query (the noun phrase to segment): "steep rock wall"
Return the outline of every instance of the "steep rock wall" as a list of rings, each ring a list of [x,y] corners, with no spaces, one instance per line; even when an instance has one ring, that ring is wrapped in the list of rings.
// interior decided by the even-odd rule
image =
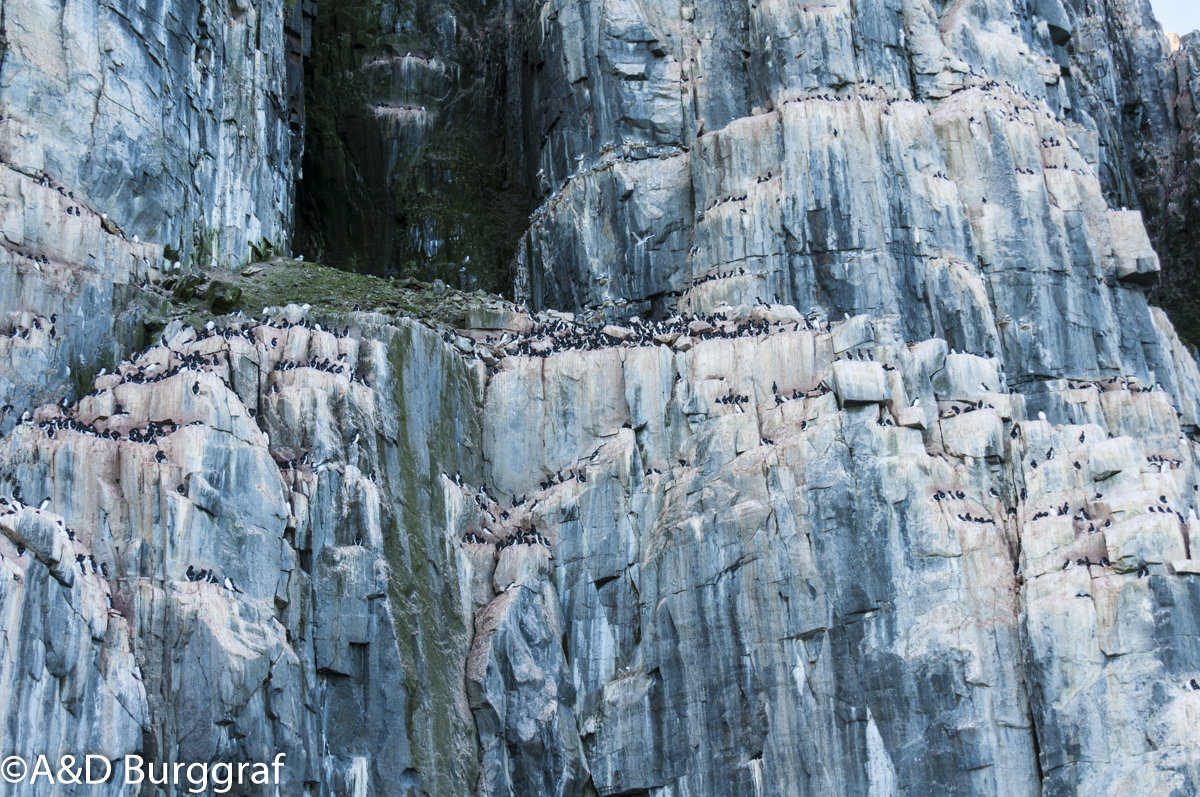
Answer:
[[[145,346],[139,320],[153,302],[140,290],[152,273],[158,274],[162,265],[162,246],[128,241],[64,187],[31,177],[7,165],[0,165],[0,214],[3,237],[0,241],[0,405],[0,431],[8,432],[27,410],[77,394],[92,372],[115,365],[130,346]]]
[[[554,560],[545,563],[537,545],[502,548],[491,583],[501,593],[483,611],[528,614],[532,608],[507,595],[515,587],[560,598],[542,622],[560,625],[589,772],[598,793],[803,794],[1123,794],[1159,783],[1165,792],[1195,788],[1194,745],[1181,730],[1197,699],[1187,683],[1195,661],[1193,564],[1163,560],[1187,555],[1195,501],[1195,442],[1181,435],[1166,393],[1131,390],[1125,382],[1062,385],[1041,399],[1060,408],[1043,421],[1027,409],[1033,398],[1011,393],[998,361],[950,352],[945,340],[903,341],[901,319],[856,317],[825,332],[808,329],[783,307],[735,309],[738,321],[664,345],[554,354],[542,360],[504,360],[489,385],[483,437],[496,488],[529,498],[532,527],[546,530]],[[493,766],[488,794],[581,792],[521,789],[507,772],[529,770],[539,748],[513,741],[559,734],[560,718],[543,719],[544,735],[520,731],[531,711],[509,719],[509,767]],[[476,645],[512,650],[511,661],[528,661],[520,634],[504,645],[477,632]],[[533,655],[548,682],[565,665]],[[1195,377],[1195,366],[1184,352],[1179,367]],[[490,696],[475,710],[494,711]]]
[[[739,260],[741,250],[690,259],[687,243],[705,236],[714,202],[752,201],[769,173],[785,181],[778,220],[757,253],[785,261],[785,252],[810,257],[861,247],[832,233],[838,215],[854,226],[863,210],[891,223],[891,241],[878,234],[863,244],[872,258],[928,260],[931,250],[991,270],[1005,270],[994,253],[972,251],[997,238],[1011,242],[1016,228],[993,230],[996,215],[1023,218],[1054,215],[1056,184],[1084,176],[1092,182],[1090,214],[1131,204],[1134,193],[1125,143],[1134,133],[1119,112],[1137,96],[1148,97],[1138,118],[1141,128],[1168,130],[1156,63],[1169,51],[1143,2],[1116,9],[1069,9],[1055,0],[1026,6],[1003,3],[940,7],[913,0],[888,4],[756,4],[751,8],[716,1],[684,6],[578,2],[548,3],[528,21],[527,140],[538,193],[543,202],[526,242],[534,306],[587,307],[624,300],[639,308]],[[945,193],[912,182],[917,175],[949,180],[970,220],[975,242],[949,220],[928,220],[905,205]],[[779,118],[786,133],[796,105],[806,108],[810,136],[763,150],[771,135],[756,135],[743,119],[764,115]],[[758,289],[764,298],[781,297],[807,309],[812,296],[781,290],[811,271],[804,261],[757,268],[771,284]],[[812,190],[778,161],[802,146],[830,165]],[[881,163],[883,190],[864,198],[850,167],[871,170]],[[837,312],[875,308],[873,297],[849,296],[830,290]],[[925,150],[906,164],[891,143]],[[1077,61],[1105,77],[1095,85],[1085,78]],[[913,128],[929,117],[939,138]],[[635,235],[601,236],[607,228],[630,229]],[[1057,235],[1080,224],[1068,215]],[[883,128],[878,136],[863,135],[864,124]],[[1074,43],[1079,27],[1087,28],[1079,50]],[[888,179],[897,172],[911,176],[903,184]],[[1040,201],[1032,195],[1041,182],[1048,184]],[[714,142],[745,139],[738,149]],[[710,163],[697,158],[697,150],[716,156]],[[1014,264],[1028,254],[1013,247]]]
[[[1169,312],[1181,335],[1192,347],[1200,343],[1200,325],[1193,310],[1200,293],[1200,277],[1195,266],[1200,245],[1196,233],[1200,219],[1200,127],[1197,123],[1197,110],[1200,106],[1200,35],[1194,32],[1178,42],[1178,48],[1161,67],[1168,106],[1173,114],[1175,125],[1170,129],[1176,136],[1150,152],[1160,169],[1161,180],[1148,205],[1153,212],[1147,224],[1165,264],[1163,285],[1157,298]]]
[[[324,6],[314,29],[312,58],[307,68],[309,111],[304,173],[297,197],[297,251],[336,266],[362,272],[442,279],[454,287],[508,290],[508,265],[525,222],[522,149],[511,131],[519,127],[519,105],[508,102],[510,90],[519,90],[520,66],[510,61],[511,40],[520,36],[520,3],[478,3],[455,0],[380,2],[376,0],[333,0]]]
[[[212,334],[181,330],[109,376],[76,406],[47,405],[3,440],[4,491],[26,506],[4,512],[0,562],[13,576],[5,611],[64,621],[13,624],[6,639],[7,751],[67,753],[97,725],[114,728],[103,751],[169,761],[257,760],[286,751],[288,788],[382,794],[863,794],[1132,794],[1194,790],[1197,635],[1196,450],[1168,393],[1125,379],[1049,384],[1038,394],[1013,393],[998,359],[953,352],[944,339],[905,340],[899,316],[810,324],[789,306],[734,307],[708,321],[600,330],[494,308],[465,337],[370,313],[306,321],[297,306],[274,311],[272,324],[233,320]],[[1193,405],[1200,373],[1159,312],[1155,327]],[[14,723],[36,704],[51,734]],[[187,578],[188,567],[215,572],[216,584]]]
[[[0,156],[11,167],[38,180],[45,177],[71,191],[79,203],[107,217],[126,233],[172,247],[182,259],[206,266],[235,267],[268,247],[287,252],[291,239],[293,181],[302,149],[304,116],[301,64],[314,3],[277,0],[245,3],[167,2],[146,4],[93,1],[63,4],[25,0],[5,4],[0,69]]]
[[[532,301],[580,311],[531,314],[479,297],[448,326],[367,312],[319,317],[301,304],[217,320],[211,330],[171,325],[124,362],[67,396],[70,360],[116,353],[111,331],[137,324],[121,309],[159,294],[139,288],[159,265],[160,249],[126,240],[108,217],[22,167],[3,171],[5,205],[8,389],[36,411],[6,416],[0,447],[1,690],[6,700],[0,754],[136,753],[154,761],[260,761],[285,751],[287,793],[379,795],[1172,795],[1200,791],[1195,719],[1200,709],[1200,566],[1195,559],[1200,371],[1163,312],[1146,301],[1159,267],[1139,214],[1113,202],[1131,172],[1120,125],[1086,109],[1111,107],[1109,89],[1078,91],[1068,48],[1085,27],[1074,4],[664,4],[567,0],[511,10],[521,43],[525,151],[541,205],[523,242],[517,283]],[[1096,27],[1089,56],[1136,72],[1158,35],[1109,24]],[[0,783],[0,794],[69,794],[47,783],[35,790]],[[1146,9],[1086,7],[1110,23]],[[386,61],[403,79],[409,52]],[[64,313],[81,329],[61,340]]]
[[[179,329],[118,373],[98,377],[96,393],[67,408],[50,405],[4,439],[5,494],[47,509],[4,510],[5,612],[52,621],[9,623],[2,661],[11,714],[6,718],[5,754],[61,756],[89,743],[114,760],[135,752],[150,761],[268,760],[280,752],[288,754],[284,791],[386,794],[468,794],[475,780],[475,742],[462,682],[472,621],[460,594],[470,575],[445,533],[444,472],[475,474],[479,430],[474,373],[427,329],[364,314],[346,337],[299,326],[216,336]],[[343,372],[275,367],[314,357],[345,363]],[[59,794],[43,781],[38,788],[4,784],[5,794]],[[214,573],[212,582],[185,578],[189,569]],[[130,794],[119,777],[107,793]]]

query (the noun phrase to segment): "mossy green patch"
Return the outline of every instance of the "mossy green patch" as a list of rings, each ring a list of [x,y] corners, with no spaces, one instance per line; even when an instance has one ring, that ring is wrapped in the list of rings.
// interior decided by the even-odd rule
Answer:
[[[410,278],[396,280],[340,270],[317,263],[280,258],[266,262],[250,264],[237,273],[218,271],[195,273],[200,279],[191,281],[202,286],[213,280],[220,280],[241,291],[240,307],[249,315],[255,315],[265,307],[309,304],[313,316],[334,315],[358,309],[408,317],[460,327],[465,325],[470,307],[503,301],[497,296],[480,296],[447,289],[439,295],[434,293],[432,285]],[[160,331],[173,317],[197,327],[204,325],[213,315],[205,303],[195,298],[180,302],[166,287],[177,283],[168,283],[162,286],[157,305],[144,314],[144,325]]]
[[[453,547],[445,544],[445,508],[440,473],[467,467],[467,453],[478,446],[480,433],[477,411],[472,398],[471,376],[462,361],[417,335],[411,327],[401,327],[389,343],[388,360],[393,379],[390,400],[395,408],[399,435],[385,468],[388,494],[393,495],[392,525],[384,539],[384,552],[390,566],[389,595],[410,697],[406,719],[414,761],[431,793],[452,793],[454,785],[473,784],[476,747],[474,723],[461,697],[465,687],[464,668],[470,644],[470,631],[460,613],[461,601]],[[437,397],[430,407],[431,390]]]
[[[219,254],[220,240],[220,230],[216,227],[210,228],[197,228],[193,237],[193,256],[197,264],[208,265],[216,262]]]
[[[250,244],[251,257],[248,263],[269,261],[278,253],[286,251],[272,242],[264,238],[259,242]]]
[[[74,382],[77,396],[83,396],[90,392],[95,387],[95,379],[102,369],[109,373],[115,371],[117,363],[117,358],[112,350],[105,350],[94,364],[87,367],[72,370],[72,378]]]
[[[295,251],[350,271],[432,280],[438,277],[452,286],[507,294],[511,290],[510,266],[529,211],[521,164],[505,112],[508,32],[503,5],[466,3],[459,0],[400,0],[384,9],[378,0],[331,0],[315,21],[305,83],[307,116],[303,177],[297,188]]]

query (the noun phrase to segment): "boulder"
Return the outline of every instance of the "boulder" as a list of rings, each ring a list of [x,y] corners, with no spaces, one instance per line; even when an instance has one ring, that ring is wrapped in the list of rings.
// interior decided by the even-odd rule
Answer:
[[[837,396],[839,404],[843,406],[872,403],[883,403],[891,400],[891,396],[882,364],[871,362],[842,361],[833,362],[830,371],[829,384]]]
[[[241,303],[242,288],[220,280],[212,280],[207,287],[206,300],[213,315],[225,315],[238,309]]]

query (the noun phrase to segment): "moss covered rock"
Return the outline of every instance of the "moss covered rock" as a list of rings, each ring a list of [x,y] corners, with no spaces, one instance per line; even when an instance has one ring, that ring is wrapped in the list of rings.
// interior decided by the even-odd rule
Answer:
[[[509,133],[505,110],[508,93],[508,33],[502,4],[470,4],[449,0],[381,5],[377,0],[329,0],[314,24],[308,85],[303,180],[298,188],[295,252],[341,269],[383,276],[438,278],[459,289],[509,293],[509,270],[529,209],[521,177],[519,135]]]
[[[199,287],[203,285],[204,281],[204,277],[199,274],[188,274],[179,278],[172,288],[172,294],[175,301],[182,303],[186,303],[194,298]]]
[[[206,295],[206,300],[212,312],[217,315],[223,315],[234,311],[240,306],[242,295],[242,289],[225,281],[213,280],[208,287]]]

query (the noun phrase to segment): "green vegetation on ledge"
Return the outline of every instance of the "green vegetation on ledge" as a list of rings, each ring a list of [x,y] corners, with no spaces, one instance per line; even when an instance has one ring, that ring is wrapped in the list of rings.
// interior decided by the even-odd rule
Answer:
[[[293,304],[310,304],[315,315],[336,315],[358,308],[393,315],[402,315],[456,327],[465,326],[468,308],[484,305],[513,307],[500,297],[479,292],[465,293],[447,287],[435,290],[435,285],[410,278],[395,279],[348,272],[315,263],[284,258],[275,258],[269,261],[250,264],[234,274],[218,271],[190,274],[180,279],[194,285],[192,298],[183,301],[168,287],[172,281],[148,288],[148,292],[161,294],[158,304],[159,312],[149,314],[142,322],[150,336],[175,318],[200,327],[216,314],[207,299],[210,290],[206,285],[218,281],[241,291],[240,309],[248,315],[255,315],[265,307]]]

